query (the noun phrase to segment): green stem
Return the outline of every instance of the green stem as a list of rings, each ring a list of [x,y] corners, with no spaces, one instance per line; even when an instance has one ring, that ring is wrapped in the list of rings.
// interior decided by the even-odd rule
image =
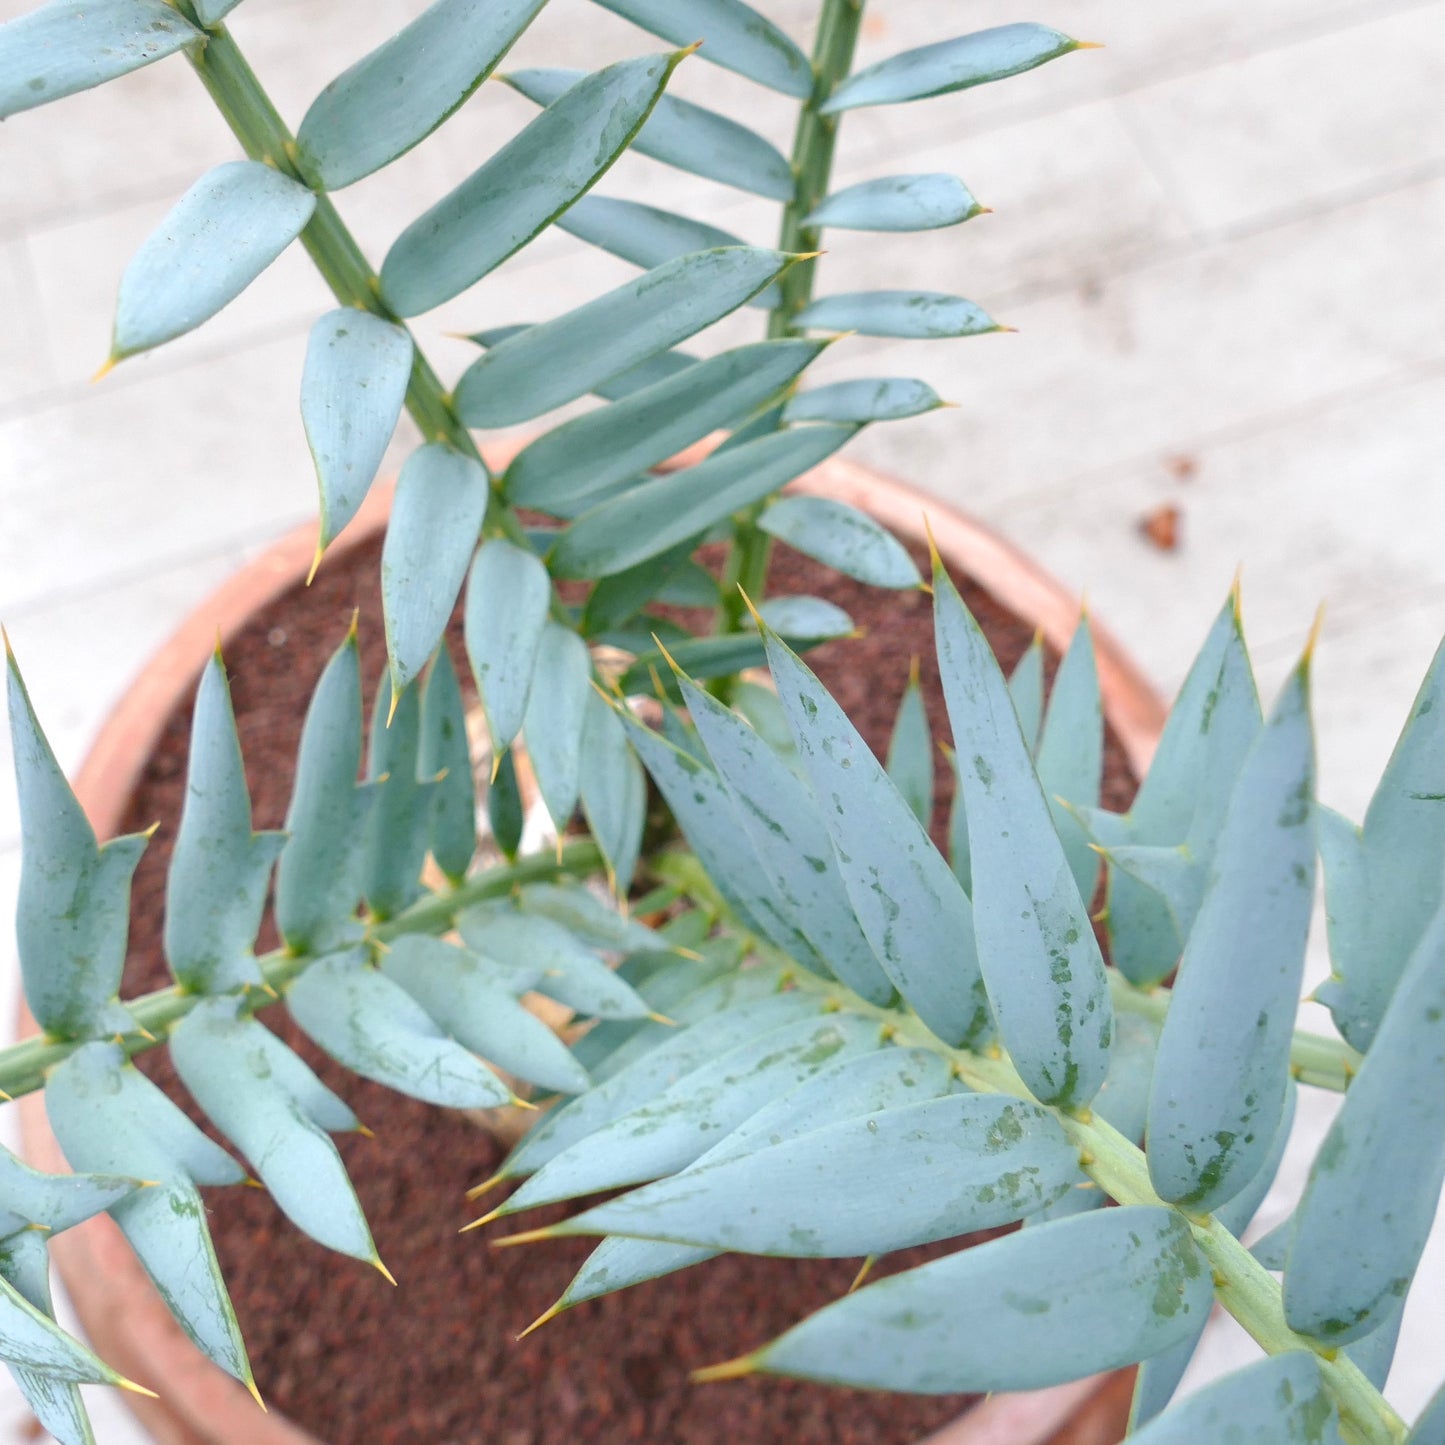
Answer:
[[[410,933],[438,934],[450,930],[460,912],[480,902],[509,895],[518,886],[570,876],[585,876],[602,870],[603,860],[597,845],[589,839],[566,844],[559,855],[537,855],[477,875],[448,890],[425,897],[403,913],[368,930],[367,940],[382,943]],[[0,1090],[12,1098],[43,1088],[46,1073],[86,1041],[61,1041],[39,1036],[0,1049]],[[121,1042],[131,1057],[162,1044],[171,1028],[207,996],[173,985],[128,1001],[126,1005],[144,1033],[128,1034]],[[258,958],[265,984],[277,994],[325,953],[293,953],[281,948]],[[275,1001],[264,990],[256,989],[247,994],[249,1005],[258,1010]]]
[[[316,189],[297,167],[295,138],[224,25],[209,30],[207,44],[187,51],[191,64],[249,158],[263,162],[316,191],[316,209],[299,239],[340,304],[367,311],[409,331],[404,322],[383,303],[378,277],[327,193]],[[427,441],[443,441],[485,465],[473,438],[454,410],[449,395],[413,335],[413,361],[405,401],[406,409]],[[487,530],[525,544],[523,527],[495,488],[491,491],[485,525]],[[179,7],[191,11],[186,0]]]
[[[815,83],[812,95],[800,110],[791,157],[795,181],[794,193],[784,208],[778,249],[787,253],[809,255],[821,249],[821,230],[806,225],[806,219],[828,192],[840,116],[820,114],[819,107],[850,72],[866,0],[823,0],[812,56]],[[742,627],[744,607],[740,588],[756,601],[762,601],[773,539],[755,524],[762,504],[749,509],[738,521],[723,572],[720,603],[714,626],[715,632],[736,632]],[[780,300],[769,314],[767,334],[772,339],[796,334],[794,318],[811,302],[817,262],[809,258],[788,268],[779,282]]]
[[[1299,1083],[1343,1093],[1358,1072],[1364,1057],[1343,1041],[1296,1029],[1291,1046],[1291,1071]],[[1168,988],[1142,989],[1131,983],[1114,968],[1108,972],[1113,1002],[1117,1009],[1145,1017],[1162,1025],[1169,1007],[1171,992]]]
[[[1153,1188],[1144,1151],[1088,1109],[1077,1113],[1049,1109],[1079,1152],[1080,1166],[1109,1197],[1121,1204],[1173,1208],[1187,1222],[1196,1244],[1214,1274],[1216,1299],[1268,1353],[1304,1350],[1315,1355],[1327,1388],[1339,1409],[1344,1436],[1354,1445],[1401,1445],[1408,1427],[1346,1354],[1292,1330],[1286,1321],[1280,1285],[1214,1216],[1195,1214],[1166,1203]],[[928,1049],[948,1059],[957,1076],[975,1091],[1007,1094],[1031,1101],[1033,1097],[1006,1055],[988,1056],[944,1045],[913,1015],[871,1004],[835,982],[816,977],[792,966],[791,981],[795,987],[825,994],[836,1008],[879,1018],[899,1043]]]

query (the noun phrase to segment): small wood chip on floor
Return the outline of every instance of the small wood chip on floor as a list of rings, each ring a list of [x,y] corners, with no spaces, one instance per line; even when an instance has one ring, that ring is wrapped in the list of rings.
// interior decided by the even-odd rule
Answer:
[[[1167,552],[1175,552],[1180,544],[1182,509],[1174,504],[1168,502],[1141,516],[1137,524],[1138,530],[1146,540],[1159,550]]]

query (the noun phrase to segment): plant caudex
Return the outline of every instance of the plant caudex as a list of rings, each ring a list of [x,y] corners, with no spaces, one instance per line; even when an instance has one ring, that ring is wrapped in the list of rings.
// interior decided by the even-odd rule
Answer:
[[[384,1269],[330,1135],[360,1127],[353,1113],[256,1015],[280,1000],[317,1047],[358,1074],[447,1107],[488,1108],[538,1090],[556,1100],[491,1182],[520,1181],[491,1217],[610,1188],[629,1191],[548,1230],[603,1239],[553,1312],[724,1251],[870,1257],[1021,1220],[1024,1230],[860,1288],[712,1377],[763,1371],[885,1389],[944,1392],[1031,1387],[1141,1360],[1133,1427],[1139,1440],[1404,1441],[1407,1429],[1379,1393],[1445,1170],[1445,979],[1437,662],[1361,829],[1315,804],[1307,653],[1267,719],[1261,713],[1233,599],[1209,634],[1130,811],[1100,808],[1102,721],[1091,637],[1082,623],[1046,701],[1037,644],[1007,682],[943,571],[932,579],[957,786],[946,855],[930,842],[934,747],[914,682],[882,765],[797,655],[852,623],[819,598],[764,598],[773,538],[879,587],[923,585],[907,551],[861,512],[779,489],[870,425],[936,407],[927,384],[903,377],[798,385],[835,334],[954,338],[1003,329],[966,299],[923,290],[814,294],[824,228],[890,231],[959,224],[982,209],[956,177],[923,174],[830,185],[841,116],[997,82],[1083,47],[1048,27],[1019,23],[927,45],[854,72],[862,0],[821,0],[812,58],[743,0],[600,1],[680,49],[581,73],[523,68],[505,78],[541,112],[399,236],[377,270],[362,256],[331,196],[423,141],[493,72],[545,0],[441,0],[322,90],[293,133],[222,22],[238,0],[57,0],[0,28],[0,117],[85,89],[176,52],[185,53],[245,152],[201,176],[125,271],[107,367],[200,325],[299,238],[339,302],[311,331],[300,403],[321,492],[318,560],[364,501],[403,407],[423,434],[400,477],[381,568],[389,663],[364,751],[363,683],[354,631],[343,640],[312,695],[283,833],[256,833],[220,654],[199,681],[187,796],[169,871],[164,943],[175,986],[122,1002],[130,879],[147,837],[98,841],[48,747],[12,657],[7,685],[25,844],[17,932],[25,994],[44,1034],[0,1051],[0,1089],[39,1090],[75,1175],[47,1178],[0,1154],[0,1351],[44,1425],[66,1444],[92,1439],[77,1385],[127,1382],[53,1323],[45,1240],[107,1209],[197,1346],[254,1390],[250,1367],[211,1245],[200,1191],[247,1175],[129,1060],[164,1043],[195,1100],[299,1228],[331,1248]],[[642,269],[636,279],[550,320],[479,329],[480,357],[446,390],[406,320],[460,294],[553,225]],[[595,194],[592,187],[628,146],[667,165],[782,203],[780,248],[752,247],[694,217]],[[1239,1242],[1277,1169],[1300,1084],[1349,1091],[1288,1230],[1252,1255]],[[665,91],[700,34],[706,59],[799,102],[792,158],[744,125]],[[1335,976],[1324,993],[1349,1044],[1293,1030],[1317,851],[1323,860]],[[1167,1410],[1214,1299],[1244,1323],[1268,1358]],[[481,848],[463,688],[441,634],[463,591],[467,659],[496,754]],[[547,809],[564,829],[579,806],[591,836],[521,856],[520,737]],[[471,432],[525,421],[590,395],[605,403],[554,425],[493,475]],[[684,346],[744,305],[767,313],[766,338],[701,359]],[[522,1002],[538,993],[586,1027],[568,1048]],[[713,609],[713,635],[690,637],[656,609],[669,604]],[[643,855],[650,780],[676,830]],[[692,557],[711,538],[728,544],[721,584]],[[269,889],[282,948],[253,952]],[[722,431],[706,456],[660,476],[658,464]],[[1435,1404],[1410,1438],[1445,1440],[1445,1405]],[[1102,950],[1087,910],[1101,872],[1107,889]],[[562,601],[559,578],[587,583],[581,606]],[[660,731],[633,704],[662,693]],[[766,661],[776,693],[738,676]]]

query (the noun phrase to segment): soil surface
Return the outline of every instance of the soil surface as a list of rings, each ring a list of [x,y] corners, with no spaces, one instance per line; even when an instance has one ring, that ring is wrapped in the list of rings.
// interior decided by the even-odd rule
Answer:
[[[291,1227],[263,1191],[240,1188],[207,1191],[213,1233],[263,1395],[274,1408],[336,1445],[536,1445],[573,1440],[688,1445],[786,1441],[794,1445],[907,1445],[959,1414],[969,1399],[893,1397],[762,1378],[706,1387],[690,1386],[688,1371],[748,1351],[846,1291],[859,1261],[784,1261],[732,1256],[578,1307],[519,1343],[514,1337],[560,1295],[592,1245],[580,1239],[495,1251],[487,1238],[515,1230],[515,1220],[459,1236],[472,1213],[463,1193],[497,1166],[502,1151],[469,1120],[393,1094],[330,1063],[274,1007],[262,1017],[351,1104],[377,1137],[338,1140],[396,1290],[368,1267],[326,1252]],[[315,583],[273,603],[226,650],[258,829],[282,825],[304,710],[314,682],[358,607],[368,702],[385,665],[378,578],[379,542],[324,565]],[[808,659],[881,756],[913,657],[918,657],[934,735],[949,736],[933,655],[930,599],[924,594],[883,592],[852,582],[780,546],[769,591],[827,596],[850,612],[866,636],[817,648]],[[162,824],[136,875],[132,949],[123,992],[132,994],[169,983],[161,950],[164,873],[183,802],[188,706],[171,717],[130,808],[127,827]],[[1032,629],[966,582],[963,592],[1006,667],[1029,645]],[[1111,736],[1107,747],[1105,800],[1125,805],[1134,787],[1122,750]],[[197,1118],[162,1049],[143,1055],[142,1066]],[[888,1257],[880,1273],[903,1268],[958,1247],[956,1241]],[[942,841],[952,778],[941,765],[934,833]],[[451,639],[460,676],[468,675],[455,619]],[[556,1209],[526,1215],[528,1225],[559,1217]],[[276,944],[268,922],[260,947]]]

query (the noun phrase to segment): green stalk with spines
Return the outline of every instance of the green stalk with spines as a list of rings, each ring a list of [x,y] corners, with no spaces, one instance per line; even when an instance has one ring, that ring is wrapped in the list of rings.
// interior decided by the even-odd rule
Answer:
[[[506,897],[521,885],[596,874],[604,867],[600,849],[589,839],[565,843],[558,854],[538,854],[482,873],[421,899],[400,915],[369,927],[364,940],[370,945],[384,945],[405,934],[441,934],[453,927],[458,914],[479,903]],[[41,1035],[0,1049],[0,1095],[13,1098],[44,1088],[46,1073],[87,1041],[59,1041]],[[142,1030],[119,1040],[131,1057],[163,1044],[171,1028],[208,996],[173,985],[124,1002]],[[325,955],[282,948],[257,957],[266,987],[252,990],[247,996],[247,1005],[256,1010],[275,1002],[283,988]]]
[[[866,0],[824,0],[813,47],[814,90],[799,112],[791,158],[795,180],[793,196],[785,203],[778,246],[781,251],[810,257],[788,268],[779,282],[780,300],[768,316],[767,336],[774,339],[796,335],[795,317],[811,302],[821,233],[804,222],[828,192],[840,116],[821,114],[819,108],[851,70]],[[744,614],[743,593],[762,601],[773,539],[756,524],[762,505],[750,509],[738,520],[723,572],[720,603],[713,628],[717,633],[740,631]]]
[[[1300,1083],[1337,1092],[1345,1092],[1363,1062],[1363,1055],[1341,1040],[1298,1029],[1294,1033],[1291,1051],[1292,1076]],[[1168,988],[1143,989],[1132,983],[1116,969],[1110,969],[1109,976],[1112,1000],[1116,1009],[1148,1018],[1161,1026],[1168,1012],[1170,993]]]
[[[1198,1215],[1162,1200],[1152,1186],[1145,1152],[1090,1110],[1072,1112],[1048,1107],[1078,1152],[1080,1167],[1111,1198],[1124,1205],[1145,1205],[1175,1209],[1188,1225],[1195,1242],[1213,1272],[1217,1300],[1268,1354],[1305,1350],[1316,1357],[1326,1385],[1340,1413],[1342,1434],[1349,1445],[1402,1445],[1409,1427],[1346,1354],[1292,1330],[1286,1322],[1281,1288],[1274,1278],[1213,1215]],[[899,1043],[929,1050],[947,1060],[956,1076],[975,1091],[1008,1095],[1036,1102],[1005,1054],[984,1054],[945,1045],[912,1014],[871,1004],[835,981],[814,977],[760,942],[755,951],[785,964],[793,987],[824,994],[833,1008],[880,1019]],[[1331,1041],[1303,1036],[1315,1045]]]
[[[412,368],[405,398],[406,409],[427,441],[443,441],[486,466],[473,437],[455,413],[449,395],[403,319],[394,314],[382,299],[378,276],[326,192],[315,187],[296,165],[297,146],[293,135],[223,22],[207,30],[207,43],[187,49],[188,58],[222,116],[250,159],[267,164],[314,191],[316,209],[299,238],[340,305],[364,310],[408,331],[412,341]],[[525,544],[524,529],[494,485],[490,493],[484,530]],[[188,0],[176,0],[177,7],[197,27],[202,29]]]

